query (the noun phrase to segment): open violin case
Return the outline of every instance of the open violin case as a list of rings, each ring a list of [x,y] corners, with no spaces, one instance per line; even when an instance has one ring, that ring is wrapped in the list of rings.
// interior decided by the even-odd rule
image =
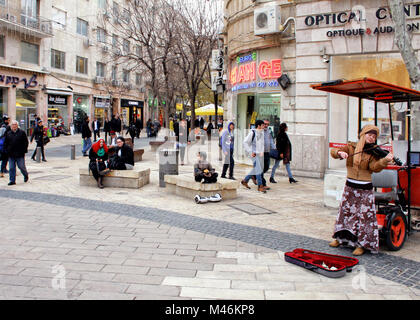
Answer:
[[[359,260],[358,259],[344,256],[328,254],[299,248],[289,252],[285,252],[285,261],[289,262],[328,277],[332,278],[336,278],[343,277],[347,272],[351,272],[353,267],[358,264]]]

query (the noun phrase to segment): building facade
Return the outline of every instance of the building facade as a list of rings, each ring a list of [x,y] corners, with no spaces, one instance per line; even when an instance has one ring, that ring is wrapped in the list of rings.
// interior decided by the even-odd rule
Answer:
[[[67,127],[77,124],[83,116],[96,117],[103,122],[105,118],[117,113],[121,115],[126,125],[135,118],[139,118],[143,121],[145,116],[143,83],[137,77],[137,73],[126,71],[131,68],[126,65],[114,65],[116,58],[112,48],[117,49],[121,46],[113,44],[111,34],[116,33],[104,21],[115,3],[123,8],[125,1],[111,1],[101,0],[83,1],[47,0],[0,0],[0,115],[6,114],[19,121],[22,128],[29,130],[34,124],[35,115],[40,116],[44,122],[50,124],[61,122]]]
[[[309,85],[332,80],[369,77],[403,86],[410,87],[409,77],[398,49],[394,41],[394,30],[387,1],[381,0],[308,1],[304,0],[287,1],[241,0],[229,0],[224,2],[225,16],[225,49],[227,64],[227,91],[225,95],[228,118],[236,121],[240,129],[249,129],[255,118],[270,119],[275,130],[274,121],[286,122],[289,127],[289,133],[293,146],[292,169],[302,175],[314,177],[325,177],[332,172],[338,172],[342,178],[345,164],[341,161],[330,159],[329,150],[334,144],[357,140],[357,100],[313,90]],[[406,1],[405,13],[407,24],[407,32],[411,33],[412,44],[417,53],[420,48],[420,1]],[[277,31],[273,33],[258,30],[260,21],[256,18],[256,13],[266,10],[269,22],[279,16]],[[398,139],[405,140],[405,120],[403,114],[395,111],[401,107],[396,106],[392,114]],[[387,124],[389,117],[384,106],[379,106],[381,135],[384,140],[389,133]],[[371,103],[363,101],[362,124],[371,123],[373,119]],[[280,74],[289,76],[291,84],[282,89],[277,80]],[[243,157],[239,148],[238,158]]]

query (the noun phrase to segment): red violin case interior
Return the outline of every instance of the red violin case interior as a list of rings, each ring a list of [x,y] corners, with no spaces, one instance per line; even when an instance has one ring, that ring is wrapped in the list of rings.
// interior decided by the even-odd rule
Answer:
[[[336,278],[344,276],[347,272],[351,272],[353,267],[358,264],[359,260],[358,259],[345,256],[335,255],[319,252],[299,248],[289,252],[285,252],[285,261],[289,262],[313,271],[328,277]]]

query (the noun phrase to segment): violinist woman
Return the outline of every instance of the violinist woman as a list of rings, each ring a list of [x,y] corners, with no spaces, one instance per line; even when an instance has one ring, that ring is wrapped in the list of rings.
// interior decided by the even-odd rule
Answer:
[[[103,139],[99,139],[95,144],[93,144],[89,152],[89,160],[90,158],[89,169],[91,170],[94,177],[97,182],[99,188],[104,188],[103,183],[102,185],[103,180],[103,176],[107,168],[106,162],[108,159],[108,148]]]
[[[347,179],[335,225],[333,240],[329,245],[335,247],[345,244],[355,248],[353,255],[362,255],[367,249],[372,253],[378,253],[379,247],[379,234],[375,210],[375,206],[371,174],[382,170],[393,160],[393,156],[390,152],[385,158],[378,158],[373,151],[376,139],[379,133],[379,129],[373,125],[365,125],[361,132],[357,144],[350,142],[345,146],[341,148],[331,150],[331,156],[336,159],[346,159],[347,175]]]

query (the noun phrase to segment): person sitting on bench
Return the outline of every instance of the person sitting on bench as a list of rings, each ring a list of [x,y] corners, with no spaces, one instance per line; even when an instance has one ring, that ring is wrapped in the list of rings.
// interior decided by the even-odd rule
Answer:
[[[215,170],[207,160],[207,155],[204,151],[200,151],[197,155],[198,162],[194,165],[194,173],[195,181],[200,183],[203,179],[203,183],[216,183],[217,181],[218,173],[215,172]]]
[[[115,153],[110,159],[109,168],[115,170],[132,170],[134,167],[134,153],[132,148],[125,143],[125,139],[121,136],[117,138],[117,146],[115,152]]]
[[[93,144],[89,152],[89,156],[90,160],[89,167],[95,180],[97,181],[98,187],[102,189],[104,187],[102,183],[104,174],[106,174],[107,170],[108,148],[103,139],[101,137],[97,142]]]

